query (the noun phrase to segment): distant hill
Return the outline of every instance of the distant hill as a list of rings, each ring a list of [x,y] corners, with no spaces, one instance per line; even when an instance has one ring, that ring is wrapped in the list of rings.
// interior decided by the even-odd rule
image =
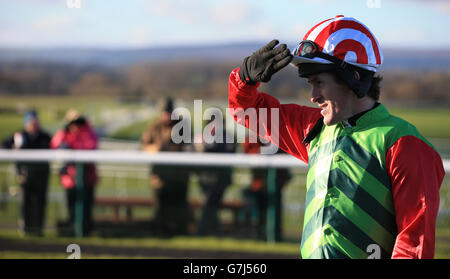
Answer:
[[[92,64],[106,66],[126,66],[138,63],[155,62],[198,59],[219,61],[230,60],[239,60],[251,53],[261,45],[256,43],[245,43],[241,44],[233,44],[173,47],[160,47],[137,49],[79,49],[75,48],[35,49],[0,49],[0,62],[32,62],[51,62],[77,64],[85,65]]]
[[[29,49],[10,49],[0,48],[0,62],[50,62],[80,65],[91,65],[111,67],[116,67],[129,66],[138,63],[156,62],[199,59],[219,62],[222,61],[239,61],[244,57],[250,54],[264,44],[264,42],[253,42],[249,43],[236,43],[213,45],[158,47],[137,49],[63,48]],[[450,65],[450,50],[425,50],[391,49],[383,49],[384,59],[383,70],[401,69],[410,70],[414,69],[419,71],[435,69],[444,70],[449,69]],[[291,50],[296,44],[288,44]]]

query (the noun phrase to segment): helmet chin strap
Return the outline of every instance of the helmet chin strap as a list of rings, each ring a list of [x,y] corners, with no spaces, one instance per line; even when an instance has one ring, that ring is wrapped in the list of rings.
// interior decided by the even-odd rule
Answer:
[[[361,69],[356,69],[348,65],[345,67],[337,67],[335,71],[339,76],[349,87],[356,94],[358,98],[363,98],[368,92],[371,86],[372,77],[375,73]]]

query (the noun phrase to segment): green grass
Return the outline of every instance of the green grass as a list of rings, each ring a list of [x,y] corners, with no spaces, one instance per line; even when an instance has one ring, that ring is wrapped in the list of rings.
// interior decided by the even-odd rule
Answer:
[[[42,127],[49,132],[52,133],[62,126],[64,122],[64,117],[67,110],[71,108],[77,109],[82,113],[87,115],[90,120],[94,122],[98,118],[98,114],[102,108],[114,108],[118,104],[105,98],[98,98],[86,100],[86,98],[72,97],[12,97],[2,96],[2,101],[0,105],[0,109],[6,110],[0,114],[0,140],[10,135],[14,132],[23,128],[23,112],[30,109],[34,109],[38,112]]]
[[[237,254],[247,252],[251,253],[272,254],[283,254],[296,256],[299,252],[299,243],[278,243],[272,244],[261,241],[233,239],[231,238],[211,238],[189,237],[176,237],[168,239],[154,238],[105,238],[95,237],[77,238],[59,237],[55,235],[47,235],[43,238],[33,237],[21,237],[14,231],[6,231],[0,231],[0,239],[21,244],[34,243],[60,245],[64,247],[72,243],[77,243],[81,247],[85,246],[110,247],[132,247],[169,249],[187,251],[191,250],[202,251],[231,251]],[[30,251],[25,252],[21,251],[8,250],[10,251],[0,251],[0,258],[42,259],[49,258],[63,259],[67,258],[67,254],[63,252],[59,253],[40,251],[42,252]],[[435,259],[450,259],[450,227],[443,228],[437,226],[436,235],[436,246]],[[82,258],[101,258],[105,259],[114,258],[140,258],[136,256],[123,256],[104,254],[98,255],[82,254]]]
[[[22,116],[17,114],[3,113],[4,114],[0,114],[0,141],[2,141],[7,137],[11,136],[14,132],[22,129],[23,125],[23,118]]]
[[[35,109],[39,112],[42,122],[42,126],[48,130],[53,131],[62,125],[62,120],[66,111],[70,108],[75,108],[86,114],[95,124],[102,110],[107,109],[114,109],[126,107],[131,109],[136,108],[142,108],[142,104],[124,104],[109,98],[103,97],[96,98],[88,97],[78,98],[80,97],[7,97],[3,96],[0,108],[9,110],[0,114],[0,139],[2,139],[16,130],[22,128],[22,115],[14,112],[14,110],[19,111],[25,109]],[[392,114],[401,117],[415,125],[425,137],[450,138],[450,110],[441,108],[402,108],[386,105]],[[139,139],[140,135],[147,128],[148,120],[130,124],[115,133],[114,137],[125,139]],[[206,100],[202,107],[206,109],[210,104]],[[219,104],[212,104],[210,105],[222,106]],[[191,102],[186,104],[190,106]]]
[[[438,225],[436,229],[436,239],[435,254],[435,258],[446,259],[450,259],[450,227],[446,227],[440,226]],[[447,222],[450,220],[446,220]]]
[[[149,123],[154,120],[146,120],[144,121],[139,121],[131,124],[120,129],[111,135],[110,136],[115,139],[132,140],[140,141],[141,136],[144,131],[147,130]]]
[[[30,109],[34,109],[38,112],[42,127],[51,134],[64,125],[64,117],[68,109],[76,109],[86,116],[92,124],[99,125],[102,117],[101,113],[110,112],[119,109],[126,108],[130,110],[141,107],[141,104],[124,104],[107,97],[85,97],[65,96],[61,97],[49,96],[33,97],[35,96],[19,97],[2,96],[2,101],[0,105],[0,140],[10,135],[15,131],[22,129],[23,112]]]
[[[0,231],[0,240],[23,244],[32,243],[60,245],[64,247],[72,243],[78,244],[81,248],[84,246],[110,247],[128,247],[151,248],[178,250],[215,251],[224,251],[240,253],[281,254],[290,254],[294,255],[298,254],[299,249],[299,245],[295,243],[277,243],[271,244],[263,241],[249,240],[242,240],[230,238],[196,237],[175,237],[167,239],[163,238],[103,238],[94,236],[82,238],[66,237],[59,237],[53,234],[48,234],[44,237],[21,237],[14,231],[8,230]],[[0,257],[7,258],[13,258],[17,256],[32,257],[40,257],[41,255],[51,257],[68,257],[63,253],[59,253],[47,255],[45,252],[33,255],[34,252],[24,252],[10,251],[11,255],[3,251]],[[105,258],[118,257],[113,255],[105,255],[101,256],[93,255],[95,257],[103,257]]]
[[[408,121],[417,127],[417,128],[425,137],[436,138],[450,138],[450,109],[435,108],[437,109],[426,108],[428,109],[420,108],[413,108],[409,109],[399,108],[393,108],[389,109],[391,114],[402,118]]]
[[[450,138],[450,110],[446,109],[428,109],[414,108],[404,109],[395,108],[389,109],[392,114],[401,118],[402,118],[416,126],[419,131],[427,138]],[[149,121],[142,121],[140,122],[132,123],[116,132],[112,137],[116,138],[125,139],[138,140],[143,131],[147,128]]]
[[[0,259],[67,259],[69,255],[68,253],[59,253],[33,252],[11,251],[0,251]],[[81,256],[81,259],[123,259],[123,256],[119,256],[104,254],[96,255],[83,253]],[[144,257],[137,257],[127,256],[127,259],[141,259]]]

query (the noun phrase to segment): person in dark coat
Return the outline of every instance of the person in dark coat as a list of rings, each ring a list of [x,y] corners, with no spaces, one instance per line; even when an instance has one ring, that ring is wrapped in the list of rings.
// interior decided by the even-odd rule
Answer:
[[[198,172],[199,183],[205,196],[205,204],[202,210],[202,215],[198,227],[197,235],[205,236],[209,235],[216,236],[220,234],[220,225],[218,213],[225,190],[232,182],[232,167],[201,167]],[[204,142],[202,151],[208,153],[234,153],[236,149],[236,145],[233,143],[226,143],[225,140],[226,139],[224,123],[217,122],[223,126],[219,128],[216,124],[215,118],[211,118],[207,125],[208,129],[211,129],[210,134],[215,137],[216,129],[222,129],[222,143],[215,140],[212,142]]]
[[[27,235],[42,235],[44,226],[47,193],[49,174],[49,162],[34,162],[18,161],[16,165],[19,184],[21,185],[22,194],[19,225],[21,232]],[[28,111],[24,117],[24,130],[16,132],[2,142],[2,148],[11,149],[49,149],[50,135],[41,129],[37,113],[34,111]]]
[[[268,174],[268,168],[252,168],[251,171],[252,180],[250,186],[243,189],[243,196],[247,203],[247,212],[251,223],[256,225],[256,229],[257,237],[263,239],[267,239],[266,231],[267,213],[269,198],[269,192],[267,180]],[[274,241],[282,241],[283,234],[282,217],[282,194],[284,186],[288,183],[291,178],[291,175],[288,168],[276,168],[275,181],[276,186],[273,193],[274,209],[275,214],[274,219]],[[261,149],[265,144],[259,140],[255,143],[251,143],[248,137],[243,144],[243,151],[248,154],[259,154]],[[284,154],[284,150],[278,149],[277,154]]]
[[[154,222],[157,233],[166,236],[170,236],[187,234],[191,215],[187,198],[188,194],[188,187],[190,172],[188,167],[180,165],[171,165],[155,164],[151,166],[150,183],[153,189],[157,204]],[[152,153],[159,152],[181,152],[188,151],[189,143],[177,144],[173,142],[171,136],[172,128],[178,122],[171,119],[171,115],[174,108],[173,100],[168,98],[159,119],[148,126],[147,130],[143,132],[141,139],[141,150]]]

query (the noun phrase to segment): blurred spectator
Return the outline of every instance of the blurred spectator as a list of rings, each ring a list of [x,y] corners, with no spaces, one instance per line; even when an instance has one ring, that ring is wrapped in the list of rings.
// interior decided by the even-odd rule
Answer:
[[[226,187],[230,185],[232,181],[232,167],[202,167],[198,172],[199,183],[202,189],[206,199],[201,218],[198,228],[198,234],[203,236],[210,235],[218,235],[220,232],[220,225],[218,213]],[[216,142],[216,140],[210,143],[203,141],[202,148],[202,152],[223,153],[234,153],[236,148],[235,143],[225,143],[226,134],[224,122],[220,123],[221,127],[215,125],[214,117],[212,117],[207,126],[212,131],[207,131],[211,136],[216,136],[216,129],[222,129],[222,143]]]
[[[49,173],[49,162],[23,162],[18,161],[16,165],[19,184],[21,185],[22,195],[19,226],[21,231],[25,234],[42,235],[45,217],[46,201]],[[49,148],[50,136],[40,128],[40,123],[36,111],[28,111],[24,117],[24,129],[15,133],[10,137],[3,141],[2,147],[9,149],[45,149]]]
[[[157,204],[157,208],[155,216],[155,223],[158,233],[168,236],[179,234],[186,234],[190,218],[190,214],[187,197],[189,177],[190,173],[187,167],[172,165],[160,165],[154,164],[150,176],[150,184],[153,188]],[[172,127],[178,122],[171,120],[171,116],[173,109],[173,102],[171,98],[167,99],[164,108],[160,115],[159,120],[149,126],[147,130],[141,136],[142,150],[149,152],[162,152],[166,151],[175,152],[180,152],[184,151],[188,148],[187,144],[176,144],[172,141],[171,136]]]
[[[267,179],[268,173],[268,169],[262,168],[253,168],[251,170],[252,180],[251,185],[243,190],[243,195],[248,205],[247,212],[251,224],[256,226],[257,234],[259,238],[266,239],[266,221],[268,202]],[[275,241],[282,241],[282,189],[292,177],[288,169],[281,168],[277,168],[275,183],[276,184],[274,201],[275,211]],[[248,154],[259,154],[261,147],[265,145],[258,138],[258,142],[250,144],[248,136],[243,144],[243,151]],[[277,153],[278,154],[285,153],[279,148]]]
[[[97,149],[98,145],[98,137],[86,118],[80,115],[78,111],[71,109],[66,114],[65,119],[67,123],[64,128],[56,132],[51,141],[51,148],[58,149],[65,149],[84,150]],[[98,183],[98,178],[95,164],[91,163],[82,163],[83,179],[83,186],[82,196],[83,206],[83,235],[88,235],[92,228],[92,210],[94,202],[94,186]],[[69,162],[60,170],[60,178],[62,186],[66,189],[67,201],[69,215],[68,224],[69,228],[74,229],[75,211],[77,196],[76,182],[77,172],[77,163]]]

